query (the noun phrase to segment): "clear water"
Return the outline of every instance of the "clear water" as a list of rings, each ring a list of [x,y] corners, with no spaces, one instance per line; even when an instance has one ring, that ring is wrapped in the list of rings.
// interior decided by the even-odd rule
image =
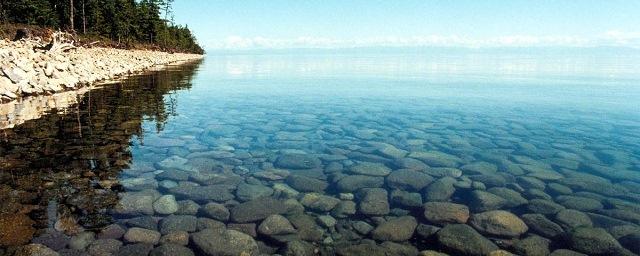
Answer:
[[[79,95],[64,108],[57,108],[0,131],[0,223],[29,222],[6,229],[21,234],[0,236],[6,254],[25,242],[41,243],[64,253],[87,252],[94,255],[109,252],[147,254],[154,246],[132,246],[146,241],[111,233],[117,223],[124,231],[135,226],[175,235],[182,229],[192,235],[186,246],[197,254],[216,254],[196,242],[192,236],[204,228],[238,229],[255,237],[260,249],[246,251],[254,254],[291,253],[297,245],[323,255],[355,255],[373,250],[396,255],[410,255],[426,249],[462,255],[459,246],[450,245],[439,235],[428,231],[464,222],[501,249],[521,254],[547,253],[559,249],[606,254],[639,254],[637,243],[640,232],[640,79],[638,56],[607,54],[589,56],[565,54],[425,53],[349,54],[303,53],[283,54],[210,55],[203,61],[137,77]],[[445,201],[468,206],[472,219],[441,222],[425,216],[424,202]],[[296,230],[271,235],[248,223],[260,226],[266,216],[243,218],[265,212],[286,216]],[[518,225],[494,229],[496,219],[488,220],[490,229],[478,224],[492,210],[505,210],[526,221],[527,228],[514,233]],[[409,232],[408,236],[389,238],[382,224],[406,215],[414,217],[418,226],[397,224],[395,235]],[[342,200],[337,207],[324,208],[312,203],[311,191]],[[69,249],[82,231],[94,232],[99,239],[78,250]],[[181,204],[177,213],[168,206],[151,205],[160,195],[174,195]],[[371,199],[382,209],[366,210],[372,186],[387,192],[386,198]],[[271,202],[263,197],[277,199],[276,204],[236,210],[247,201]],[[203,209],[213,201],[231,210],[230,215]],[[538,214],[558,226],[550,231],[531,219]],[[219,189],[203,196],[184,192],[195,186]],[[107,237],[123,241],[124,247],[100,245]],[[591,233],[609,242],[588,240],[577,233]],[[171,228],[167,211],[182,216]],[[192,200],[201,207],[198,211],[188,210],[185,200]],[[576,244],[581,241],[604,246],[604,250]],[[487,254],[478,247],[469,246],[468,254]],[[380,230],[369,233],[360,229],[365,223]],[[399,170],[420,176],[393,175]],[[331,214],[338,223],[327,223],[326,216]],[[375,181],[363,185],[359,177]]]

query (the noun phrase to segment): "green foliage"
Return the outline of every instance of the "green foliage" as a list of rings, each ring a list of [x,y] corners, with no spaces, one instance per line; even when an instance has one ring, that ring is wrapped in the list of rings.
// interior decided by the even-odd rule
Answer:
[[[138,43],[147,43],[156,45],[165,50],[199,53],[204,52],[187,26],[171,24],[168,20],[173,0],[39,0],[0,0],[0,21],[15,23],[20,23],[72,30],[89,35],[107,37],[111,40],[120,44],[127,45]],[[73,8],[73,28],[70,19]]]

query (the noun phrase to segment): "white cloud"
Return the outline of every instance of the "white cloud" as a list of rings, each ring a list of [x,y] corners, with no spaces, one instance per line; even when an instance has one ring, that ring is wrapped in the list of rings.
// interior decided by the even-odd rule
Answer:
[[[265,37],[249,37],[231,36],[221,40],[214,40],[206,43],[207,48],[212,49],[277,49],[300,48],[343,48],[366,47],[420,47],[424,46],[481,48],[486,47],[548,47],[552,46],[571,47],[614,46],[640,48],[640,32],[631,32],[616,30],[611,30],[602,34],[591,37],[567,36],[545,36],[515,35],[486,38],[481,39],[455,35],[436,35],[405,37],[390,36],[386,37],[376,37],[353,39],[340,39],[324,37],[271,38]]]

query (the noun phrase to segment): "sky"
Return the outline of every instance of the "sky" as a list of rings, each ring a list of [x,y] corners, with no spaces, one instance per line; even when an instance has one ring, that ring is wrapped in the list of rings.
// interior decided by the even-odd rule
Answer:
[[[382,47],[404,47],[431,46],[479,48],[484,47],[525,47],[558,46],[569,47],[614,46],[640,48],[640,0],[175,0],[173,8],[175,23],[188,25],[194,32],[198,40],[207,49],[317,48]]]

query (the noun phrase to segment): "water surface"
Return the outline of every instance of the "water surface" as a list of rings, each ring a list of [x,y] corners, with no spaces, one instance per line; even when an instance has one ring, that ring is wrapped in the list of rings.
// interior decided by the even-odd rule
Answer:
[[[457,254],[485,254],[499,248],[522,255],[568,249],[588,254],[637,254],[640,231],[640,92],[637,55],[510,54],[468,53],[451,54],[326,54],[214,54],[203,61],[131,78],[124,82],[81,94],[57,107],[49,107],[0,131],[0,222],[4,225],[0,243],[7,253],[28,242],[44,244],[63,253],[87,252],[95,256],[110,252],[141,254],[169,249],[158,244],[181,244],[198,254],[238,253],[222,239],[237,235],[217,234],[212,246],[204,246],[198,237],[210,237],[206,230],[239,230],[252,236],[259,248],[249,245],[238,250],[252,253],[301,255],[300,251],[330,255],[357,255],[373,251],[410,255],[426,249]],[[481,242],[457,245],[446,239],[447,232],[460,237],[470,235]],[[76,246],[77,240],[87,241],[85,246]]]

